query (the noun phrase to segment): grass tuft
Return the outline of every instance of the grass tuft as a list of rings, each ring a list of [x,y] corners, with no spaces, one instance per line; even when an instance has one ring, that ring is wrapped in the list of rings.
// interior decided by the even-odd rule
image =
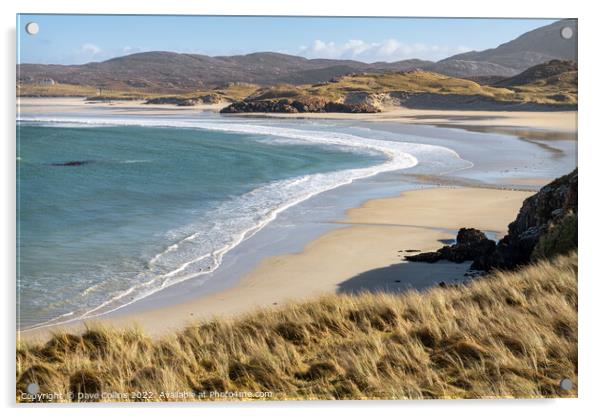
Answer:
[[[100,377],[96,372],[89,370],[80,370],[71,375],[69,381],[69,389],[74,401],[82,402],[95,401],[99,401],[102,390],[102,382]]]

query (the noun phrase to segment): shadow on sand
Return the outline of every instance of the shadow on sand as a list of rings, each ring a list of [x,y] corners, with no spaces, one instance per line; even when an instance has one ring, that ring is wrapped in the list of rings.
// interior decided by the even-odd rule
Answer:
[[[350,294],[362,292],[399,292],[410,289],[422,290],[437,285],[441,282],[448,284],[459,283],[467,279],[464,275],[469,269],[471,262],[457,263],[445,261],[440,261],[435,264],[407,262],[395,264],[361,273],[339,284],[336,292]]]

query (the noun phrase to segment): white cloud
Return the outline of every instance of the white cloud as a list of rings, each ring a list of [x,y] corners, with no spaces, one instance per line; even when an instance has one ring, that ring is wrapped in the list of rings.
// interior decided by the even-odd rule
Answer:
[[[380,42],[366,42],[362,40],[352,39],[340,44],[333,42],[328,42],[318,39],[313,42],[311,46],[301,46],[299,49],[301,55],[312,58],[353,59],[369,62],[382,61],[386,61],[390,62],[404,59],[415,58],[437,60],[459,53],[466,52],[472,49],[465,46],[432,45],[420,43],[405,43],[395,39],[387,39]]]
[[[97,45],[90,43],[86,43],[80,46],[82,51],[92,55],[96,55],[100,53],[102,50]]]

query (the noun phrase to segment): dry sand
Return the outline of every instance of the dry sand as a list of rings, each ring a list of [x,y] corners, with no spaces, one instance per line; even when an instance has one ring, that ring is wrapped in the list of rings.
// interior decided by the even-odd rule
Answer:
[[[251,311],[255,308],[279,305],[291,300],[301,300],[329,293],[365,290],[397,290],[409,285],[420,288],[462,277],[469,264],[455,264],[444,262],[432,264],[402,262],[403,250],[416,250],[427,251],[439,248],[443,240],[454,239],[457,228],[469,226],[504,234],[523,202],[533,192],[472,188],[435,188],[405,192],[397,197],[370,201],[358,208],[350,209],[344,221],[348,226],[328,232],[310,243],[299,253],[266,258],[235,286],[222,292],[180,304],[116,318],[107,318],[102,322],[119,327],[131,326],[135,322],[152,336],[157,336],[182,327],[195,320],[221,316],[229,316]],[[23,332],[24,339],[48,337],[48,329]],[[71,330],[81,328],[79,324],[69,326]]]
[[[383,122],[394,122],[412,124],[436,125],[453,127],[470,126],[529,129],[544,129],[559,132],[577,133],[577,111],[538,112],[534,111],[485,111],[463,110],[422,110],[394,107],[385,109],[382,113],[364,114],[336,113],[313,113],[291,114],[267,113],[236,114],[236,116],[280,118],[334,119],[342,119]]]
[[[54,98],[46,97],[17,97],[17,111],[22,115],[53,113],[53,114],[68,113],[89,113],[98,110],[103,110],[102,114],[111,115],[117,115],[121,114],[134,115],[140,114],[149,115],[190,114],[196,114],[200,111],[218,112],[228,103],[218,104],[199,104],[192,106],[179,106],[168,104],[144,104],[144,101],[138,100],[118,100],[107,102],[98,102],[86,101],[82,98],[78,97],[58,97]]]

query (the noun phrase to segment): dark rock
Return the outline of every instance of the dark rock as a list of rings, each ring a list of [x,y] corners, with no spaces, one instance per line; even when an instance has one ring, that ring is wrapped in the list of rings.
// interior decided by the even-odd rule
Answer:
[[[256,112],[271,113],[282,113],[329,112],[352,113],[373,113],[380,112],[380,109],[366,103],[352,104],[340,103],[317,98],[307,99],[294,99],[285,98],[281,99],[255,100],[246,100],[235,102],[226,107],[221,110],[222,113],[252,113]]]
[[[217,94],[209,94],[201,96],[199,98],[200,102],[201,101],[205,104],[218,104],[225,100],[223,98],[221,95]]]
[[[422,253],[416,255],[406,256],[407,260],[412,261],[432,263],[441,260],[446,260],[458,263],[469,261],[473,261],[478,258],[490,254],[495,248],[495,242],[487,238],[483,232],[473,228],[461,228],[458,233],[455,244],[449,246],[445,246],[435,252]]]
[[[577,248],[577,239],[578,172],[576,168],[573,172],[557,179],[542,188],[539,192],[525,200],[515,220],[508,227],[508,234],[496,244],[480,231],[472,228],[464,228],[459,230],[455,245],[445,246],[435,252],[424,253],[404,257],[409,261],[426,262],[431,263],[441,260],[457,262],[472,260],[471,270],[488,271],[492,269],[512,269],[530,262],[535,258],[544,258],[566,253]]]
[[[495,249],[490,255],[480,257],[473,263],[472,268],[479,270],[489,270],[493,268],[504,269],[511,269],[517,266],[527,264],[532,260],[534,251],[541,257],[563,254],[577,247],[577,236],[578,172],[576,168],[573,172],[557,179],[542,188],[539,192],[525,200],[514,222],[508,225],[508,233],[503,239],[499,241]],[[559,239],[563,239],[562,244],[557,244]],[[543,247],[544,243],[549,248]]]
[[[192,106],[196,105],[200,102],[200,98],[191,98],[169,97],[159,97],[155,98],[146,100],[144,104],[169,104],[179,106]]]
[[[409,261],[419,262],[434,263],[438,261],[443,259],[442,254],[438,251],[436,252],[427,252],[415,255],[407,256],[405,256],[405,259]]]
[[[69,167],[80,166],[92,163],[94,162],[91,160],[77,160],[73,161],[61,162],[51,163],[51,166],[56,166]]]

